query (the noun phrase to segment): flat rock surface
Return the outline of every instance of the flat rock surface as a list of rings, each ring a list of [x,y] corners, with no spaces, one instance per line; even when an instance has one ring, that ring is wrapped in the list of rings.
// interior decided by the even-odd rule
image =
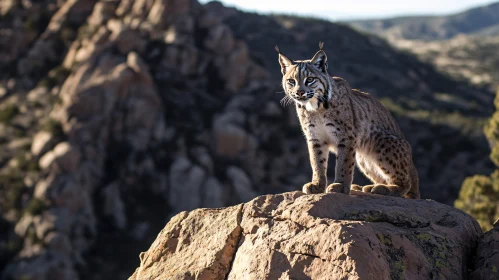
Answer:
[[[232,207],[215,209],[199,209],[188,213],[182,212],[171,219],[148,251],[141,254],[141,263],[130,279],[436,279],[464,279],[471,267],[473,253],[482,231],[474,219],[460,210],[429,200],[416,200],[359,194],[348,196],[341,194],[305,195],[299,191],[281,194],[260,196],[247,203]]]

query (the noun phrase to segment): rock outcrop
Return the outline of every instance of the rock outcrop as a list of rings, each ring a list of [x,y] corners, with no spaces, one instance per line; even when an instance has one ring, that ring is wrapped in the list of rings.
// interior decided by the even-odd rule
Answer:
[[[362,194],[347,196],[340,194],[305,195],[299,191],[275,195],[260,196],[247,203],[220,209],[199,209],[189,212],[182,212],[174,217],[160,233],[148,251],[140,254],[140,266],[129,280],[166,279],[460,279],[465,279],[471,266],[473,254],[481,233],[478,223],[464,212],[430,200],[411,200]]]
[[[475,280],[480,280],[499,279],[499,219],[495,224],[495,228],[483,234],[479,241],[477,252],[476,256],[474,260],[474,270],[470,275],[470,279]]]

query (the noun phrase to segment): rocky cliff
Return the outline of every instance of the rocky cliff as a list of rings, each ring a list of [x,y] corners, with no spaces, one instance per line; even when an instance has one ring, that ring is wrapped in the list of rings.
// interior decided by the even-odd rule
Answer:
[[[305,195],[300,192],[261,196],[247,203],[223,209],[200,209],[189,212],[182,212],[171,219],[148,250],[140,255],[140,266],[129,280],[150,279],[457,279],[466,279],[470,270],[473,279],[493,279],[499,275],[495,267],[498,241],[497,231],[487,233],[480,238],[482,232],[476,221],[462,211],[428,200],[411,200],[362,194],[349,196],[341,194]],[[479,256],[473,262],[473,255],[479,242]]]
[[[0,269],[4,278],[16,279],[126,279],[136,265],[135,256],[150,244],[169,218],[181,211],[204,207],[222,207],[248,201],[260,194],[294,190],[310,179],[308,155],[293,108],[280,107],[279,71],[273,46],[278,43],[293,57],[304,58],[315,52],[318,40],[326,40],[326,50],[330,55],[332,74],[346,77],[352,84],[376,95],[394,112],[413,147],[425,196],[452,204],[463,178],[476,173],[487,173],[487,144],[482,134],[474,134],[476,121],[488,115],[492,97],[486,92],[449,79],[412,57],[396,51],[381,40],[360,34],[347,27],[324,21],[286,17],[259,16],[223,7],[220,3],[202,5],[192,0],[91,1],[87,0],[1,1],[0,42],[0,200]],[[439,94],[446,89],[452,94]]]
[[[232,36],[229,28],[195,1],[68,1],[63,3],[52,17],[45,30],[18,62],[15,71],[27,79],[14,81],[5,104],[21,105],[4,126],[6,136],[16,128],[24,131],[22,149],[11,149],[20,153],[8,161],[4,174],[9,181],[3,188],[13,188],[13,182],[21,181],[14,199],[21,201],[10,210],[9,220],[16,223],[11,232],[7,231],[6,254],[19,250],[15,259],[4,271],[4,276],[19,279],[29,278],[66,279],[84,278],[107,279],[127,260],[127,249],[119,260],[115,260],[114,251],[91,251],[101,244],[136,244],[155,232],[154,223],[164,223],[169,213],[201,206],[223,206],[231,201],[248,200],[256,195],[249,176],[260,177],[264,162],[252,169],[253,175],[244,170],[244,162],[254,162],[258,152],[258,144],[251,132],[259,129],[260,118],[286,119],[277,103],[263,101],[264,109],[248,118],[244,113],[256,100],[248,95],[259,91],[263,96],[267,72],[250,60],[246,45]],[[25,94],[14,91],[29,87],[37,79],[29,75],[50,67],[55,62],[61,65],[47,80]],[[64,36],[72,39],[70,44],[61,46],[60,54],[50,44]],[[15,177],[13,170],[20,170],[31,176],[31,180]],[[47,48],[53,53],[50,60],[41,55]],[[78,32],[70,28],[78,17]],[[224,156],[225,161],[215,162],[214,155]],[[162,214],[155,217],[147,217],[152,210]],[[94,263],[98,269],[92,271],[85,269]],[[22,162],[34,162],[26,169]],[[31,146],[23,144],[33,138]],[[243,150],[247,161],[241,160]],[[112,266],[99,266],[105,262]]]

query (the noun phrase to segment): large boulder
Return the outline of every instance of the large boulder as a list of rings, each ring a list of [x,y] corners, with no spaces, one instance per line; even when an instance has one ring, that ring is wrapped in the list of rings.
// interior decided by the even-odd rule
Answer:
[[[499,279],[499,220],[495,222],[495,227],[491,230],[487,232],[480,238],[476,256],[474,260],[474,271],[470,275],[470,279],[477,280]]]
[[[175,216],[160,233],[149,250],[140,255],[140,266],[129,280],[164,279],[462,279],[466,278],[475,248],[482,232],[477,222],[463,211],[429,200],[413,200],[356,193],[350,196],[339,194],[306,195],[300,192],[292,192],[283,194],[260,196],[247,203],[227,208],[211,209],[198,209],[191,212],[183,212]]]

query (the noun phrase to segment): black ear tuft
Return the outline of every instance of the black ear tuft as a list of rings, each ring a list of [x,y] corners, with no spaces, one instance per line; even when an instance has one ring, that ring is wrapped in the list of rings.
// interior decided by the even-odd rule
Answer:
[[[279,53],[280,53],[280,50],[278,46],[276,44],[275,46],[275,50]]]
[[[319,44],[319,49],[322,50],[323,50],[324,42],[320,41]]]

